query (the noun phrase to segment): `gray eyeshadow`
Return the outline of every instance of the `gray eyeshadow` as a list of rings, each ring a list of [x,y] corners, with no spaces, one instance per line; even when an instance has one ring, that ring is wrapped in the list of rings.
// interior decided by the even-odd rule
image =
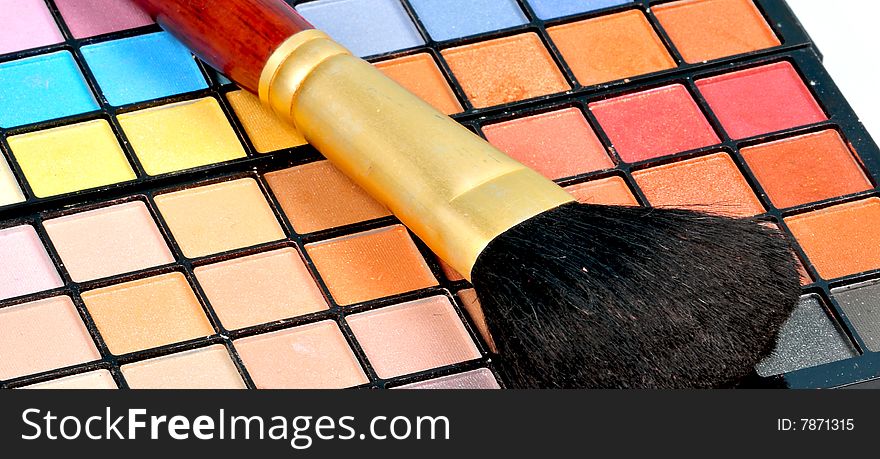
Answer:
[[[810,367],[854,357],[856,353],[848,338],[842,334],[826,313],[818,297],[814,295],[803,296],[793,313],[781,330],[779,342],[773,354],[756,366],[757,373],[762,376],[770,376]]]
[[[840,305],[849,320],[855,328],[869,350],[873,352],[880,351],[880,282],[873,281],[832,289],[832,295]]]

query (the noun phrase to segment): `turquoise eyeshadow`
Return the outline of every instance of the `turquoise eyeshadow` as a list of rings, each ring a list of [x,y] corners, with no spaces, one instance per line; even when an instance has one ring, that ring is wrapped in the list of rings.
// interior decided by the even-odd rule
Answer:
[[[441,41],[498,30],[525,24],[527,19],[515,0],[410,0],[410,3],[432,38],[437,41]]]
[[[538,18],[546,20],[576,14],[632,3],[632,0],[528,0]]]
[[[46,121],[93,111],[99,107],[72,55],[67,50],[0,64],[0,127],[7,128]]]
[[[423,45],[424,41],[408,14],[398,0],[318,0],[296,5],[296,10],[317,28],[327,33],[358,56],[365,57]]]
[[[165,32],[151,34],[104,42],[83,47],[82,52],[89,67],[94,75],[103,94],[109,104],[119,106],[195,91],[206,88],[207,84],[199,68],[191,54],[181,43]]]

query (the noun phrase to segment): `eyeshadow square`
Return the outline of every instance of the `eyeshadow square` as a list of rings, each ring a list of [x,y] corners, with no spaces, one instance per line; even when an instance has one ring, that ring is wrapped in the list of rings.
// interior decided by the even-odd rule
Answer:
[[[234,345],[258,389],[334,389],[352,387],[369,382],[355,355],[334,321],[323,321],[312,324],[236,340]]]
[[[127,282],[84,292],[81,297],[110,351],[116,356],[211,335],[214,331],[200,304],[182,273],[173,272],[168,274]]]
[[[66,50],[17,60],[0,63],[0,127],[9,128],[94,111],[99,107],[71,54]]]
[[[0,308],[0,381],[97,360],[100,356],[72,301],[66,295],[27,303]]]
[[[247,134],[257,152],[264,153],[305,145],[306,141],[298,131],[288,123],[284,122],[262,104],[256,96],[244,90],[238,90],[227,93],[226,97]]]
[[[578,202],[592,204],[630,206],[636,206],[640,205],[623,178],[615,176],[602,179],[593,180],[565,187],[565,190],[570,194],[575,197]]]
[[[511,157],[551,179],[558,179],[614,167],[614,163],[579,109],[569,108],[561,110],[519,118],[509,121],[483,126],[482,130],[488,141]]]
[[[94,0],[54,0],[55,4],[72,34],[76,38],[84,38],[153,24],[152,19],[139,8],[130,2],[120,1]]]
[[[844,312],[846,316],[864,342],[870,352],[880,352],[880,282],[875,280],[831,289],[832,295]]]
[[[588,108],[594,114],[622,160],[628,162],[636,162],[717,144],[720,140],[694,100],[682,84],[667,86],[590,103]]]
[[[102,42],[82,47],[81,51],[87,64],[95,77],[105,98],[110,105],[119,106],[160,98],[207,88],[207,84],[199,68],[189,50],[168,33],[161,32]]]
[[[853,357],[857,355],[848,338],[844,336],[825,311],[820,299],[814,295],[801,297],[801,302],[781,329],[776,348],[772,354],[756,366],[758,374],[765,377],[816,366]]]
[[[880,268],[880,246],[877,242],[880,238],[880,198],[870,198],[864,200],[838,205],[807,213],[785,218],[786,224],[820,276],[826,279],[832,279]]]
[[[545,20],[592,11],[615,6],[630,4],[634,0],[528,0],[528,1],[535,13],[540,19]]]
[[[285,237],[284,233],[258,185],[253,179],[246,178],[191,188],[160,195],[154,198],[156,204],[182,251],[188,258],[195,258],[282,239]]]
[[[195,274],[204,292],[224,327],[231,330],[243,328],[311,313],[327,309],[328,305],[297,250],[289,248],[262,253],[195,268]]]
[[[143,202],[135,201],[64,216],[44,221],[43,225],[73,281],[82,282],[125,273],[174,262],[174,258],[166,244],[152,216]]]
[[[52,380],[23,387],[23,389],[82,390],[107,389],[119,389],[111,374],[108,370],[96,370],[89,372],[83,373]]]
[[[461,290],[457,293],[458,300],[461,306],[470,318],[473,324],[475,329],[479,334],[483,341],[491,352],[496,353],[498,352],[496,345],[492,336],[489,331],[484,312],[477,296],[476,291],[472,288]]]
[[[869,190],[873,187],[870,181],[847,145],[836,130],[827,130],[819,132],[801,135],[741,149],[741,153],[752,171],[775,206],[785,208]]]
[[[385,379],[480,358],[480,353],[448,299],[442,295],[347,316],[346,320],[378,376]]]
[[[780,62],[772,64],[738,71],[700,80],[695,83],[730,137],[739,139],[823,121],[827,119],[825,114],[790,62]]]
[[[363,190],[346,177],[328,161],[318,161],[299,166],[268,173],[264,177],[286,215],[297,233],[303,234],[338,227],[389,216],[390,212],[382,205],[373,199]]]
[[[536,97],[564,91],[571,89],[565,78],[536,34],[531,32],[490,40],[443,50],[442,54],[470,100],[475,107],[482,108]]]
[[[409,0],[410,3],[424,26],[435,41],[442,41],[474,35],[521,25],[526,23],[527,19],[515,0]]]
[[[446,114],[460,113],[462,108],[457,98],[431,55],[426,53],[422,53],[374,63],[374,65],[386,75],[408,90],[433,106],[438,110]]]
[[[679,207],[712,212],[724,215],[744,217],[757,215],[764,212],[763,206],[731,158],[724,152],[709,155],[633,172],[632,175],[652,206],[657,207]]]
[[[778,46],[781,43],[752,0],[683,0],[651,6],[652,11],[684,59],[690,64]]]
[[[48,9],[44,0],[0,0],[0,54],[5,54],[27,49],[40,47],[58,43],[64,41],[63,37],[58,28],[52,15]]]
[[[16,297],[59,287],[63,285],[60,277],[43,244],[33,227],[29,225],[23,225],[4,229],[0,229],[0,260],[4,260],[0,265],[0,300]]]
[[[421,389],[426,390],[430,389],[443,390],[473,390],[500,389],[498,382],[490,370],[483,368],[479,369],[409,384],[403,386],[399,386],[398,389]]]
[[[580,84],[586,86],[628,78],[673,68],[677,66],[661,40],[641,10],[630,10],[620,13],[598,17],[548,28],[548,33],[566,61]]]
[[[17,180],[15,175],[10,168],[5,158],[0,154],[0,207],[25,201],[25,197]]]
[[[323,278],[332,296],[339,305],[347,305],[438,285],[438,283],[404,227],[400,225],[388,227],[306,245],[306,250]]]
[[[130,143],[146,172],[151,175],[159,175],[245,157],[246,153],[217,101],[211,97],[197,100],[176,103],[123,114],[117,117]]]
[[[327,33],[356,55],[363,57],[424,45],[424,41],[408,14],[398,0],[316,0],[297,5],[296,10],[317,28]]]
[[[104,120],[95,120],[86,122],[13,136],[8,138],[10,148],[36,197],[47,197],[89,189],[132,180],[136,177],[109,124]]]
[[[225,347],[220,344],[192,350],[128,364],[121,366],[121,371],[131,389],[242,389],[246,387],[237,369]]]

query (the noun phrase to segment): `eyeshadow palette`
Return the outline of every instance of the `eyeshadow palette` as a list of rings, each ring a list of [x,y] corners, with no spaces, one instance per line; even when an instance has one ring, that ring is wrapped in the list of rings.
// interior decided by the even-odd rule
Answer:
[[[126,3],[91,0],[0,0],[0,386],[7,388],[504,388],[493,371],[492,345],[471,286],[441,262],[385,209],[333,168],[293,130],[262,108],[257,100],[193,57],[183,46]],[[802,264],[803,295],[774,355],[760,364],[746,385],[765,387],[840,387],[880,377],[880,192],[880,152],[821,65],[821,56],[786,5],[779,0],[310,0],[288,2],[309,20],[407,88],[516,159],[561,184],[580,201],[600,204],[690,207],[736,216],[758,217],[790,235]]]

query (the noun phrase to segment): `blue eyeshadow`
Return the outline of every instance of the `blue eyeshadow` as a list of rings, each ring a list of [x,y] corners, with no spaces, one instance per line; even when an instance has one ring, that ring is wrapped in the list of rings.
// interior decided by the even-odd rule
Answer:
[[[0,127],[7,128],[50,120],[97,110],[99,107],[71,54],[65,50],[0,64]]]
[[[521,25],[526,23],[527,19],[515,0],[410,0],[410,3],[431,36],[435,41],[440,41],[463,37]]]
[[[605,8],[615,6],[631,3],[633,0],[528,0],[536,15],[541,19],[546,20]]]
[[[169,34],[162,32],[99,43],[83,47],[82,52],[108,103],[114,106],[119,106],[193,91],[206,88],[207,84],[198,66],[189,51]]]
[[[422,45],[424,41],[406,11],[398,0],[318,0],[297,5],[296,10],[317,28],[322,30],[349,49],[354,54],[363,57],[390,52]]]

